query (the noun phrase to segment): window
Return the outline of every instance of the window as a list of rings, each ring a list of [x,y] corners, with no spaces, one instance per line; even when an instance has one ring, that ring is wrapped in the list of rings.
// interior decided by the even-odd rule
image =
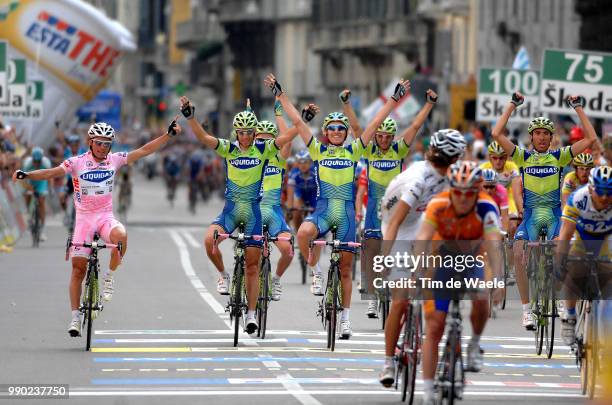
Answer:
[[[555,11],[556,1],[554,0],[549,0],[550,2],[550,20],[551,22],[555,20]]]
[[[541,2],[539,1],[535,1],[534,3],[533,1],[534,7],[534,22],[538,22],[539,20],[540,6]]]
[[[513,17],[517,17],[518,15],[518,0],[512,0],[512,15]]]
[[[487,2],[485,1],[481,1],[480,3],[480,7],[478,11],[479,15],[479,26],[480,30],[484,30],[485,29],[485,25],[484,20],[485,22],[486,6]]]
[[[527,21],[528,23],[528,7],[527,0],[521,0],[521,3],[523,14],[522,22],[526,23]]]

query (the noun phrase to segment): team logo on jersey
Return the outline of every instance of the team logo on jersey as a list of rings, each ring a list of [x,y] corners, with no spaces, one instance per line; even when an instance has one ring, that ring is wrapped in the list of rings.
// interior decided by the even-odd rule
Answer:
[[[261,164],[261,160],[257,158],[248,158],[242,157],[240,158],[232,159],[229,161],[231,165],[239,169],[248,169],[256,167],[260,165]]]
[[[325,159],[318,162],[321,166],[333,169],[342,169],[349,168],[353,166],[353,162],[351,160],[341,159],[335,160],[337,159]]]
[[[265,176],[277,175],[281,174],[281,169],[275,166],[267,166],[264,173]]]
[[[533,176],[542,178],[545,177],[558,174],[559,170],[559,168],[558,167],[550,166],[540,166],[538,167],[528,167],[524,169],[525,173],[530,175]]]
[[[400,161],[396,160],[377,160],[372,162],[371,161],[371,166],[376,169],[382,171],[389,171],[394,169],[398,167]]]
[[[80,176],[81,179],[90,182],[101,183],[112,177],[114,175],[114,171],[110,170],[111,171],[103,170],[97,170],[84,173]]]

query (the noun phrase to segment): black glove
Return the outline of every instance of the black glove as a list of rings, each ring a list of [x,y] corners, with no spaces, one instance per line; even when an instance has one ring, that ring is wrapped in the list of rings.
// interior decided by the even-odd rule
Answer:
[[[435,96],[430,95],[430,93],[426,92],[426,100],[428,103],[435,104],[437,103],[438,97],[437,95]]]
[[[339,93],[339,97],[341,101],[343,104],[347,104],[351,96],[351,92],[349,89],[347,92],[343,91]]]
[[[566,100],[567,106],[574,109],[581,106],[583,109],[586,104],[586,100],[585,97],[581,96],[577,96],[574,100],[570,95]]]
[[[195,106],[193,106],[189,101],[188,103],[183,105],[181,108],[181,112],[186,119],[189,120],[193,119],[195,116]]]
[[[174,120],[169,124],[167,132],[169,136],[173,137],[177,135],[179,133],[176,131],[176,127],[177,123],[176,120]]]
[[[406,95],[406,88],[401,84],[403,83],[398,83],[395,88],[394,90],[394,94],[391,97],[394,101],[399,102],[400,99]]]
[[[16,178],[20,180],[24,179],[29,176],[28,175],[27,173],[21,170],[17,170],[16,173]]]
[[[523,104],[524,102],[524,96],[520,95],[516,92],[512,94],[511,103],[515,105],[517,107]]]
[[[316,112],[309,107],[306,107],[302,109],[302,113],[301,114],[303,121],[307,123],[309,122],[316,116]]]
[[[272,92],[275,97],[279,97],[283,92],[283,91],[280,84],[279,84],[277,80],[275,80],[270,84],[270,88]]]

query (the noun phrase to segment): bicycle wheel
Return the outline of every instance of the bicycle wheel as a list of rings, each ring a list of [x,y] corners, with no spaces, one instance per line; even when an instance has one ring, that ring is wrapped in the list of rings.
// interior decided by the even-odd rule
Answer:
[[[582,395],[586,395],[589,375],[588,373],[590,365],[590,360],[587,356],[586,345],[589,334],[590,322],[590,316],[587,301],[579,300],[576,305],[577,318],[576,331],[576,348],[577,364],[580,370],[581,390]]]
[[[270,263],[268,258],[263,258],[262,267],[260,274],[260,295],[257,310],[259,327],[257,336],[265,340],[268,307],[270,300]]]
[[[339,297],[338,293],[339,287],[338,269],[334,266],[332,268],[332,279],[331,286],[332,290],[331,294],[332,298],[330,308],[330,319],[328,325],[328,337],[329,347],[332,353],[335,349],[337,319]]]
[[[386,321],[389,311],[389,307],[390,303],[386,291],[383,291],[381,296],[379,296],[380,303],[379,305],[380,309],[379,313],[381,314],[381,322],[382,330],[384,330],[385,329]]]
[[[34,206],[31,231],[32,235],[32,243],[35,248],[39,247],[40,237],[40,226],[41,228],[40,219],[40,209],[38,201],[34,201]],[[36,198],[35,196],[32,198]]]
[[[307,276],[307,264],[305,259],[301,252],[299,255],[299,259],[300,265],[302,272],[302,283],[303,285],[306,284]]]
[[[589,399],[593,399],[595,393],[597,376],[599,365],[599,355],[598,334],[596,310],[597,302],[593,302],[591,306],[591,310],[588,315],[588,333],[585,338],[586,346],[587,367],[586,394]]]
[[[89,275],[89,279],[86,285],[87,302],[86,303],[86,312],[85,317],[87,325],[86,344],[86,351],[90,351],[91,345],[91,339],[93,320],[93,314],[95,302],[95,284],[98,282],[95,269],[89,269],[88,273]]]
[[[448,375],[449,379],[449,390],[447,393],[447,404],[452,405],[456,399],[461,399],[461,392],[463,389],[463,384],[464,380],[463,375],[463,366],[460,343],[461,345],[459,330],[453,329],[449,338],[449,371]]]
[[[242,284],[243,270],[242,263],[238,262],[235,266],[232,287],[232,305],[234,328],[234,339],[233,344],[235,348],[238,344],[239,330],[240,320],[242,313]]]
[[[553,353],[554,345],[555,319],[558,315],[557,314],[557,307],[556,302],[554,298],[554,293],[552,285],[547,286],[547,292],[544,303],[544,321],[545,319],[544,328],[544,340],[547,358],[551,358]],[[552,281],[548,279],[548,284]]]
[[[411,304],[408,309],[409,314],[405,326],[403,344],[403,355],[401,360],[405,362],[402,375],[402,401],[405,402],[408,398],[408,404],[412,405],[414,398],[414,394],[417,370],[419,343],[418,343],[420,332],[418,318],[420,316],[418,313],[420,309],[418,306]]]
[[[536,354],[541,355],[543,347],[544,333],[542,322],[541,289],[541,284],[539,279],[541,273],[539,267],[540,263],[538,251],[536,248],[532,248],[529,258],[528,269],[530,269],[529,274],[530,303],[532,312],[535,318],[535,329],[534,333]]]
[[[500,307],[501,310],[504,310],[506,306],[507,290],[507,286],[509,271],[509,265],[508,254],[505,243],[503,246],[502,253],[504,269],[504,283],[503,296],[502,301]]]

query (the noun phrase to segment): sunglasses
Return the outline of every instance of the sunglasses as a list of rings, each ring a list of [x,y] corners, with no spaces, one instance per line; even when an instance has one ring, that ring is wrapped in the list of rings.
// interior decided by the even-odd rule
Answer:
[[[454,188],[453,187],[452,192],[455,197],[459,197],[472,198],[478,194],[478,190],[476,189],[462,189]]]
[[[495,189],[496,187],[496,185],[484,185],[483,188],[486,189]]]
[[[490,156],[490,159],[493,160],[506,160],[507,158],[507,156]]]
[[[242,135],[242,136],[246,135],[251,136],[255,133],[255,130],[252,128],[248,129],[237,129],[236,132],[237,135]]]
[[[108,141],[94,141],[95,144],[100,147],[104,147],[109,148],[112,144],[112,142]]]
[[[329,131],[346,131],[347,129],[347,127],[343,125],[338,124],[336,125],[329,125],[325,128]]]

